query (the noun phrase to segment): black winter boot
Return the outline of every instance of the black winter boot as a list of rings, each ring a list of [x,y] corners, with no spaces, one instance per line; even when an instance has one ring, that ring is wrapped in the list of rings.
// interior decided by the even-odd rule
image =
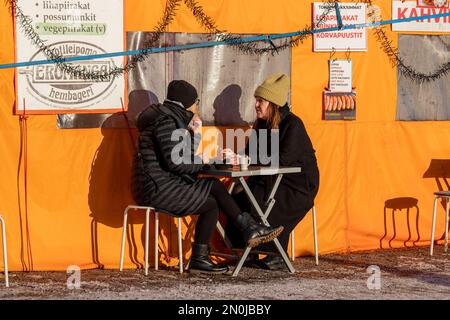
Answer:
[[[252,216],[246,212],[242,212],[237,218],[235,222],[237,226],[242,233],[245,243],[250,247],[254,247],[259,245],[259,244],[268,242],[274,239],[279,235],[280,235],[284,228],[283,226],[275,227],[268,227],[256,222]]]
[[[191,259],[189,263],[189,272],[194,273],[220,274],[228,271],[228,266],[218,265],[214,264],[210,259],[210,250],[209,245],[205,244],[196,244],[194,243],[192,247],[192,254]]]
[[[259,260],[259,264],[265,269],[272,270],[279,270],[287,267],[284,261],[280,255],[268,255],[268,256],[261,260]]]

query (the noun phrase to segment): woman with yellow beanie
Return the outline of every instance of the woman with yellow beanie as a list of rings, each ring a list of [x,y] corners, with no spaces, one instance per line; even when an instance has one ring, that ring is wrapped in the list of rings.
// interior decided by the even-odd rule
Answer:
[[[287,101],[290,84],[288,76],[284,74],[275,74],[268,77],[255,91],[255,103],[256,119],[253,128],[258,139],[252,141],[258,141],[256,153],[249,155],[249,148],[247,144],[246,153],[252,159],[252,163],[261,164],[258,149],[271,150],[271,142],[270,133],[271,129],[279,129],[279,152],[278,156],[279,166],[293,166],[303,168],[301,173],[284,175],[275,197],[276,202],[268,218],[270,225],[284,226],[284,230],[278,238],[283,248],[287,250],[289,236],[291,232],[313,206],[315,197],[318,191],[319,183],[319,172],[313,147],[302,120],[291,112]],[[275,182],[276,176],[260,176],[249,178],[248,183],[258,203],[262,208]],[[280,255],[270,255],[258,263],[268,269],[277,269],[285,266]],[[234,196],[242,209],[257,216],[256,212],[242,191]],[[241,245],[238,232],[233,232],[233,227],[228,223],[227,233],[235,244]],[[258,250],[273,252],[278,252],[272,242],[259,246]],[[266,128],[269,137],[260,141],[259,137]],[[261,143],[267,143],[267,146],[262,146]],[[272,153],[271,158],[275,158]]]

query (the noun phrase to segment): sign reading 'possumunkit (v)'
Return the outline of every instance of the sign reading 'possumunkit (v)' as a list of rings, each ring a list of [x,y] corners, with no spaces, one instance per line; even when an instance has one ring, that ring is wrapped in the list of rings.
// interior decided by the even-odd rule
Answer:
[[[106,1],[90,0],[20,0],[20,6],[24,14],[28,16],[33,20],[32,25],[45,46],[35,46],[21,30],[20,20],[16,20],[16,60],[21,62],[47,60],[49,52],[58,57],[65,58],[102,54],[124,51],[123,14],[123,0],[108,0],[106,5]],[[76,113],[109,112],[122,109],[121,100],[124,96],[125,84],[123,77],[108,76],[113,69],[122,66],[124,62],[124,57],[112,57],[66,62],[76,70],[82,71],[81,74],[59,67],[56,63],[39,64],[17,68],[16,87],[17,98],[16,113],[44,114],[53,113]],[[88,73],[107,75],[98,79],[93,79],[82,75]]]

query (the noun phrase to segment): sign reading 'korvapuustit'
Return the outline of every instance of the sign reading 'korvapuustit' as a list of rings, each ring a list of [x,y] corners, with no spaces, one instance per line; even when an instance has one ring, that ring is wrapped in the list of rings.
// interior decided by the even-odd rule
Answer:
[[[58,56],[64,58],[124,51],[123,14],[123,0],[110,0],[106,1],[90,0],[20,0],[20,6],[25,15],[29,16],[33,21],[32,25],[49,50]],[[99,80],[92,80],[61,69],[54,63],[49,63],[17,68],[17,94],[16,113],[44,114],[55,113],[77,113],[110,112],[121,109],[121,99],[124,95],[125,86],[123,77],[115,77],[109,76]],[[34,45],[21,30],[16,21],[16,59],[21,62],[43,60],[47,60],[44,50]],[[114,57],[68,62],[74,67],[82,71],[107,74],[115,67],[121,67],[124,61],[123,57]]]
[[[314,34],[314,51],[367,51],[367,33],[365,28],[355,28],[357,29],[340,30],[336,31],[322,32]],[[315,26],[321,20],[318,29],[333,28],[338,27],[338,17],[334,3],[314,2],[313,19]],[[366,23],[366,5],[362,3],[339,3],[339,10],[343,25],[347,25],[362,24]]]

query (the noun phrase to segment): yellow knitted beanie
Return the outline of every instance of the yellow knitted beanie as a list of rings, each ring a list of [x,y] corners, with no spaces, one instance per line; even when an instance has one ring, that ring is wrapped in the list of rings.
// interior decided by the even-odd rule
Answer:
[[[281,107],[285,105],[287,101],[289,88],[289,79],[287,75],[283,74],[273,74],[266,79],[255,91],[254,96],[256,97],[260,97],[275,104],[276,105]]]

